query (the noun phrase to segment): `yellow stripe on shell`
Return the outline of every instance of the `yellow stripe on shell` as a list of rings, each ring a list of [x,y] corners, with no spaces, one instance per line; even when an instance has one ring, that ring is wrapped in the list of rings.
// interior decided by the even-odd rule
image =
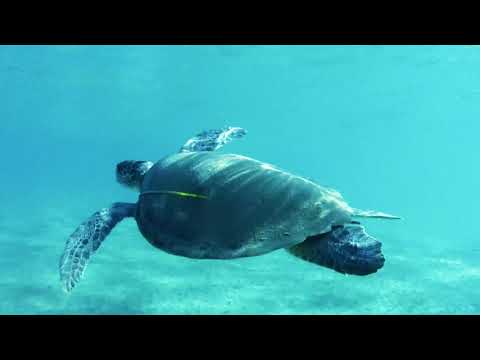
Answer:
[[[201,199],[208,199],[208,197],[204,195],[197,194],[185,192],[173,191],[148,191],[140,194],[140,195],[157,194],[167,194],[180,196],[185,197],[189,197]]]

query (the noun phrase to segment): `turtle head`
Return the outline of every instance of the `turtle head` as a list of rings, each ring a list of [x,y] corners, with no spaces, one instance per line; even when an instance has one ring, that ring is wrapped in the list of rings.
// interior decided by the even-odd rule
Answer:
[[[138,161],[128,160],[117,164],[116,171],[116,177],[118,182],[123,185],[132,189],[139,190],[143,180],[145,174],[153,165],[153,163],[149,161]]]

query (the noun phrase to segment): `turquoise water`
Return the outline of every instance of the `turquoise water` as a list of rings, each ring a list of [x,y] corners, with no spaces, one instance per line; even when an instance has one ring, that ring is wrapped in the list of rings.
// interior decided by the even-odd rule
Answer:
[[[0,185],[0,314],[480,314],[480,231],[476,212],[480,182],[479,159],[480,107],[480,46],[0,46]],[[88,215],[114,201],[136,202],[137,195],[115,183],[115,164],[125,159],[156,160],[177,150],[190,137],[203,130],[227,125],[246,127],[248,136],[225,146],[220,152],[238,153],[265,161],[338,189],[353,207],[381,210],[404,217],[402,221],[363,220],[368,232],[382,241],[386,264],[378,273],[366,277],[346,276],[295,258],[281,250],[263,256],[228,261],[187,259],[160,252],[145,241],[131,218],[118,225],[91,260],[83,279],[70,295],[62,292],[57,266],[67,238]]]

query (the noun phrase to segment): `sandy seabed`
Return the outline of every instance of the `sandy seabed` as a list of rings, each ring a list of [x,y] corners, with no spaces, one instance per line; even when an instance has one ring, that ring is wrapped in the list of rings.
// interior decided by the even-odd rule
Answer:
[[[127,220],[117,226],[92,259],[83,279],[70,295],[63,292],[59,281],[58,264],[65,240],[82,219],[80,215],[66,215],[64,210],[48,208],[39,216],[25,217],[0,217],[0,299],[0,314],[480,314],[480,265],[473,260],[475,255],[433,251],[429,252],[419,247],[394,247],[394,241],[384,241],[385,265],[378,273],[367,277],[345,276],[300,260],[281,250],[259,257],[231,260],[195,260],[169,255],[154,248],[143,239],[133,220]]]

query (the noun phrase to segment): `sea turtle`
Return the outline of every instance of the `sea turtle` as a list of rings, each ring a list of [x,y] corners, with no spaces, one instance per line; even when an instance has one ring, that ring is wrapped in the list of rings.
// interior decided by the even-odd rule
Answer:
[[[197,259],[229,259],[262,255],[282,248],[297,257],[345,274],[366,275],[375,272],[385,264],[380,242],[366,233],[362,225],[353,219],[357,217],[373,217],[389,219],[399,219],[398,217],[375,211],[367,211],[351,208],[337,191],[321,186],[310,180],[287,172],[273,165],[236,154],[224,154],[214,151],[234,139],[245,136],[246,130],[236,127],[227,127],[222,129],[205,131],[188,140],[177,153],[167,156],[155,163],[148,161],[123,161],[116,166],[117,181],[140,192],[137,203],[114,203],[111,207],[99,210],[78,227],[67,241],[60,263],[60,276],[65,290],[70,292],[82,276],[90,258],[118,222],[129,217],[134,218],[142,235],[155,247],[171,254]]]

